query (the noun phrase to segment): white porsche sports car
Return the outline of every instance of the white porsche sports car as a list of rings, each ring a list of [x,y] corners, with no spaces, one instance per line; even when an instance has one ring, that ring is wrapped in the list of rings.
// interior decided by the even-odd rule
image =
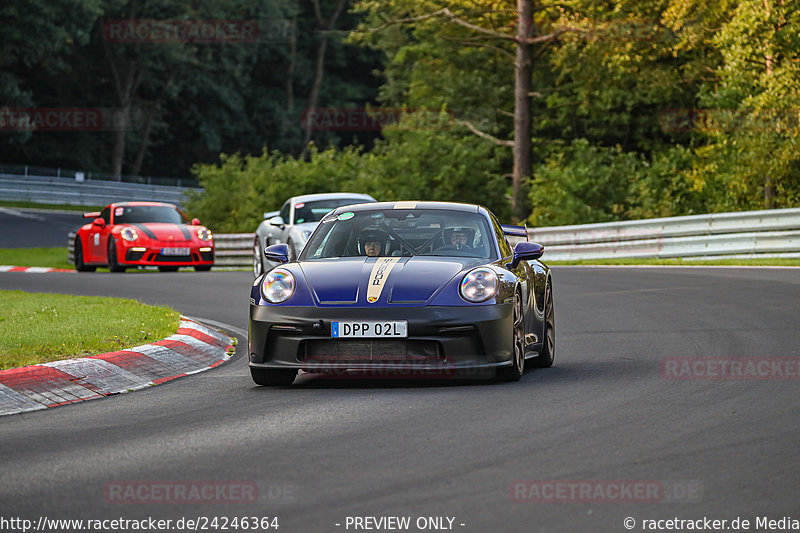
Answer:
[[[292,197],[287,200],[279,211],[269,212],[264,213],[264,221],[260,223],[256,231],[253,248],[253,273],[256,278],[266,270],[264,254],[264,248],[271,245],[286,243],[289,248],[290,261],[297,257],[302,249],[311,233],[316,227],[320,220],[330,211],[341,206],[364,203],[376,202],[375,198],[367,194],[351,193],[321,193]]]

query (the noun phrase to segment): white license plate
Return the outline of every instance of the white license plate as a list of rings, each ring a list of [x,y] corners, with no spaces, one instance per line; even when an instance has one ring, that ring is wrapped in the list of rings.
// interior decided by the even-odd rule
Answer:
[[[170,256],[175,256],[190,255],[190,248],[162,248],[160,254]]]
[[[334,338],[351,338],[355,337],[366,338],[407,337],[407,321],[332,321],[331,336]]]

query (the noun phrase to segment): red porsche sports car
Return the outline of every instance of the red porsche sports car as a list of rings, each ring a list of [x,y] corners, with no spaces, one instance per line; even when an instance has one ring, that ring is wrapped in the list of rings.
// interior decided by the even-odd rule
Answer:
[[[99,266],[108,266],[111,272],[123,272],[127,267],[144,266],[156,266],[162,271],[175,271],[182,266],[193,266],[198,271],[209,270],[214,262],[214,245],[212,233],[196,219],[190,221],[174,204],[155,202],[121,202],[111,204],[101,211],[83,214],[84,218],[91,218],[92,222],[81,227],[77,232],[74,244],[74,264],[77,271],[93,271]]]

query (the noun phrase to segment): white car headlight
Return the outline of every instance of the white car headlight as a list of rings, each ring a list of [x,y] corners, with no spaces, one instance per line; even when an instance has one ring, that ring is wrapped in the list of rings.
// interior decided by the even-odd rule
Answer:
[[[134,241],[138,239],[138,234],[134,228],[130,227],[123,227],[120,232],[121,237],[127,241]]]
[[[498,278],[494,271],[488,268],[483,267],[472,270],[465,275],[460,284],[459,292],[462,298],[468,302],[477,303],[485,301],[494,296],[497,292],[499,285]]]
[[[288,270],[277,268],[267,274],[263,279],[261,288],[262,294],[266,300],[272,303],[281,303],[289,299],[294,292],[296,284],[294,277]]]
[[[212,240],[213,236],[211,231],[209,229],[205,228],[200,228],[198,229],[197,230],[197,234],[198,238],[204,241],[208,241]]]

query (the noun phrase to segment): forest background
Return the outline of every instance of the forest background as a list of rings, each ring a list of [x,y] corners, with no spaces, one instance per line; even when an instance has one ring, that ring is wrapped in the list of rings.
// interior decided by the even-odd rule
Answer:
[[[290,195],[341,190],[370,193],[380,200],[425,199],[482,203],[506,220],[545,226],[744,210],[800,206],[800,0],[574,0],[539,2],[524,0],[6,0],[0,7],[0,159],[6,165],[53,166],[100,172],[197,178],[204,191],[191,197],[188,209],[218,231],[253,231],[265,211],[276,209]],[[95,129],[18,127],[21,114],[54,109],[101,109],[111,125]]]

